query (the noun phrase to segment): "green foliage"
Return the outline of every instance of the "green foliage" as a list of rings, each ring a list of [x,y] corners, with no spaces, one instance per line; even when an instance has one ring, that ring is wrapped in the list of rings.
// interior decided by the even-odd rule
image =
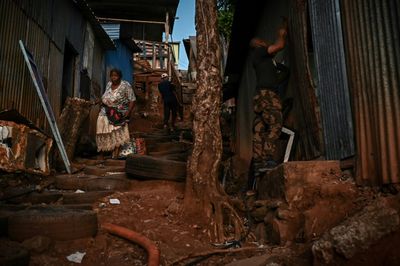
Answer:
[[[227,41],[229,42],[231,36],[232,26],[234,14],[234,10],[236,1],[234,0],[217,0],[218,23],[218,27],[220,34],[222,34]]]

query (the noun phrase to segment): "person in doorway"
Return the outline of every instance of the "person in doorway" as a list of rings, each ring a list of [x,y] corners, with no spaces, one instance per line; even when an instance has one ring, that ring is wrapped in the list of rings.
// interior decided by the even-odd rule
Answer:
[[[175,130],[175,124],[177,115],[178,103],[177,97],[175,91],[175,86],[168,80],[168,76],[165,72],[161,76],[161,82],[157,85],[163,100],[164,112],[163,124],[165,129],[171,129],[172,131]],[[171,127],[169,127],[169,119],[172,114],[171,123]]]
[[[129,82],[122,80],[122,72],[118,69],[115,68],[110,70],[110,81],[107,83],[105,92],[101,99],[102,104],[97,121],[96,134],[96,143],[99,152],[107,152],[112,151],[113,158],[118,157],[119,147],[124,144],[130,142],[130,136],[128,127],[128,123],[134,109],[136,98],[133,90]]]
[[[252,50],[252,61],[256,75],[257,93],[253,100],[254,106],[255,118],[253,124],[253,147],[252,170],[254,175],[258,175],[262,172],[270,168],[277,166],[277,162],[273,159],[276,148],[276,142],[280,135],[283,121],[282,114],[282,105],[280,97],[282,85],[282,80],[280,76],[280,71],[273,59],[277,52],[281,51],[285,47],[287,32],[287,21],[285,18],[282,24],[277,31],[277,38],[274,44],[258,38],[253,38],[250,43]]]

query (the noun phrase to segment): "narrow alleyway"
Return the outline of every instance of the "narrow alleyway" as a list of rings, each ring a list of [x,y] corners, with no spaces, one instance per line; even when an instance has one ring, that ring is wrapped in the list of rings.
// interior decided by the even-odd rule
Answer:
[[[130,265],[169,266],[195,265],[262,266],[354,266],[400,266],[400,76],[399,29],[400,5],[398,0],[292,0],[270,1],[220,0],[46,0],[1,0],[0,6],[0,266],[126,266]],[[181,25],[194,30],[182,39],[177,33]],[[185,51],[188,62],[180,55]]]

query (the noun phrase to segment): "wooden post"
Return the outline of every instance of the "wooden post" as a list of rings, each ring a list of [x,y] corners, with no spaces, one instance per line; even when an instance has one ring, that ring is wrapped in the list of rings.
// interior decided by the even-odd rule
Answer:
[[[169,14],[170,13],[166,12],[165,33],[165,46],[167,53],[167,64],[168,76],[171,77],[171,72],[170,57],[169,40],[169,33],[170,29],[169,22]]]

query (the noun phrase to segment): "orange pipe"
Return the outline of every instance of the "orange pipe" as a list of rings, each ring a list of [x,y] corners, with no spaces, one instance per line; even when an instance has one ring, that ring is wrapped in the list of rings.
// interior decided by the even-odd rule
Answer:
[[[123,227],[119,226],[110,223],[106,223],[102,225],[103,230],[104,229],[110,233],[126,239],[138,244],[144,248],[147,251],[148,255],[148,266],[159,266],[160,264],[160,252],[157,246],[151,240],[144,236],[138,233]]]

